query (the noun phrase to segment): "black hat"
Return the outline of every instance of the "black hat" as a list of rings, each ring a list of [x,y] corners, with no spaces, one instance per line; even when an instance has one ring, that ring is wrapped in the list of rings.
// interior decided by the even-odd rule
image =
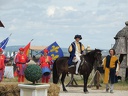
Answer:
[[[75,35],[74,39],[79,38],[81,40],[82,39],[81,35]]]

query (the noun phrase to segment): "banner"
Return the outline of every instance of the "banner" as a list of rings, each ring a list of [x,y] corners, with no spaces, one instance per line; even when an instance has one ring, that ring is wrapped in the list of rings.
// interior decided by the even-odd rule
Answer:
[[[53,61],[60,57],[61,57],[65,56],[63,55],[63,51],[62,50],[56,42],[53,43],[46,48],[48,50],[49,50],[48,56],[51,56],[53,60]],[[41,52],[43,55],[43,50]]]
[[[24,48],[24,55],[25,53],[28,57],[29,56],[30,44],[32,42],[29,42]]]
[[[0,44],[0,48],[2,48],[4,50],[5,49],[7,44],[9,40],[9,37],[7,37],[7,38],[3,40]]]

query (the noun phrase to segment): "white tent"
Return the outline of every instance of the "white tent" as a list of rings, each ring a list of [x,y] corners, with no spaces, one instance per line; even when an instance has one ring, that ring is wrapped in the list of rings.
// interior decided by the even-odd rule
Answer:
[[[11,53],[7,52],[7,57],[10,58],[10,54]]]

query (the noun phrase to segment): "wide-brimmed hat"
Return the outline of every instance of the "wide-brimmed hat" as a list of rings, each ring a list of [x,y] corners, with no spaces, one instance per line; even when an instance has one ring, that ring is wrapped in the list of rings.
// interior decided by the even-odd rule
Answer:
[[[22,48],[19,48],[19,51],[24,51],[24,48],[20,47]]]
[[[3,50],[4,49],[0,48],[0,52],[3,52]]]
[[[81,35],[80,35],[75,35],[74,39],[79,38],[81,41],[82,37]]]

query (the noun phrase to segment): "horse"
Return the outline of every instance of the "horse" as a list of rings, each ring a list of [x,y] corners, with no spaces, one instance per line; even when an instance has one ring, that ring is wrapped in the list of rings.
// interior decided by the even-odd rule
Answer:
[[[101,64],[102,64],[102,56],[101,51],[100,49],[97,49],[93,50],[89,52],[85,55],[81,55],[81,66],[80,64],[78,71],[79,69],[79,74],[82,75],[83,75],[84,86],[83,91],[86,93],[88,93],[87,86],[88,78],[93,68],[94,64],[98,63]],[[75,74],[75,71],[76,67],[72,67],[70,68],[68,67],[68,63],[69,57],[59,57],[61,58],[56,59],[53,65],[53,83],[56,84],[58,83],[60,75],[62,74],[61,79],[61,80],[63,91],[67,91],[67,89],[66,89],[64,84],[65,78],[68,73]]]

